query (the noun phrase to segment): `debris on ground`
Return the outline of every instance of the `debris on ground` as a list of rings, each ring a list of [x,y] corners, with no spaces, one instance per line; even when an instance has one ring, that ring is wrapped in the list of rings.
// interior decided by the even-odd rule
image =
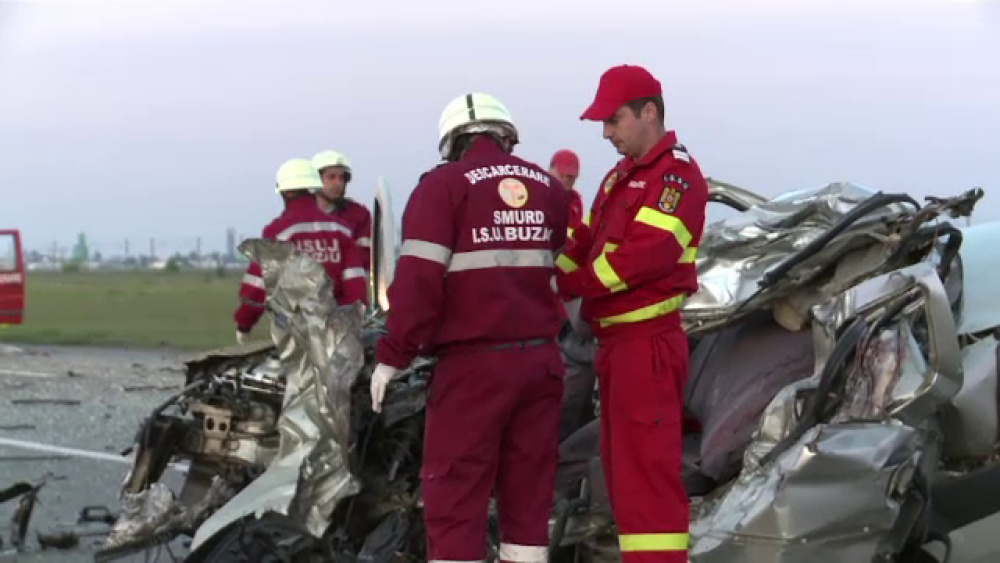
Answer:
[[[165,384],[161,385],[151,384],[146,384],[142,385],[133,385],[119,386],[119,389],[124,392],[149,391],[160,391],[177,390],[181,389],[180,385],[174,384]]]
[[[71,459],[71,456],[65,455],[23,455],[21,456],[0,456],[0,462],[23,462],[46,461],[63,461]]]
[[[0,431],[8,431],[29,430],[33,430],[36,428],[35,425],[27,424],[16,424],[14,425],[0,425]]]
[[[62,531],[49,534],[37,533],[36,538],[42,550],[51,548],[58,549],[71,549],[79,546],[79,534],[68,531]]]
[[[79,405],[81,401],[74,399],[50,398],[25,398],[21,399],[12,399],[10,402],[15,405],[63,405],[70,406]]]

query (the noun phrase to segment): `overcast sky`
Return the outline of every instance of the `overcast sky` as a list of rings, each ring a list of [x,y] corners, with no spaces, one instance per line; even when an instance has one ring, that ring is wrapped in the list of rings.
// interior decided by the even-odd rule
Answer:
[[[580,188],[589,204],[601,176],[618,158],[596,124],[578,121],[606,67],[626,62],[647,66],[664,84],[668,122],[708,174],[770,195],[847,179],[883,190],[950,196],[978,184],[988,191],[978,210],[978,221],[1000,219],[1000,6],[993,0],[621,0],[513,0],[482,2],[463,0],[239,0],[0,0],[0,227],[20,227],[29,249],[47,249],[54,240],[67,247],[81,231],[104,253],[120,252],[127,237],[136,253],[155,236],[160,253],[193,250],[195,237],[203,237],[203,251],[223,248],[227,226],[251,236],[281,211],[273,188],[275,171],[284,159],[337,148],[353,159],[356,176],[348,194],[368,204],[377,175],[388,178],[399,214],[419,174],[436,164],[437,119],[447,101],[472,89],[494,94],[508,105],[523,135],[518,154],[546,165],[553,150],[566,147],[576,150],[584,161]]]

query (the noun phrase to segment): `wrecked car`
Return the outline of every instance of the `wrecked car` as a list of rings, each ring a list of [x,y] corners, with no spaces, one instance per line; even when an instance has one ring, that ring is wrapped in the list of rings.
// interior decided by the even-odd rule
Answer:
[[[943,561],[972,549],[962,541],[962,530],[1000,514],[997,377],[999,307],[990,298],[990,279],[1000,273],[1000,260],[990,247],[1000,234],[998,223],[961,227],[951,223],[971,216],[983,190],[919,203],[906,194],[884,194],[847,182],[767,198],[714,180],[709,198],[738,212],[707,227],[698,252],[699,291],[688,299],[681,314],[691,341],[691,368],[686,394],[684,474],[691,505],[691,561],[837,562],[842,561]],[[388,390],[382,417],[371,413],[367,381],[374,366],[373,349],[382,331],[397,244],[388,192],[380,185],[373,210],[373,311],[331,304],[329,282],[320,266],[279,242],[246,241],[240,250],[262,265],[271,315],[272,345],[210,352],[187,363],[185,390],[150,414],[137,433],[135,462],[122,487],[122,513],[99,558],[109,559],[184,535],[193,537],[189,561],[416,561],[424,558],[419,479],[424,389],[434,359],[420,357]],[[600,464],[597,423],[589,422],[561,442],[557,498],[550,523],[553,561],[620,561]],[[183,489],[177,495],[160,481],[171,462],[189,463]],[[491,557],[497,537],[490,526]]]

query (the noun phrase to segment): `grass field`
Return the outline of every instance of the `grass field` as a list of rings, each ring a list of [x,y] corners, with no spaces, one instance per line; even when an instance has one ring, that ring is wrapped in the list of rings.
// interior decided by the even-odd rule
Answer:
[[[235,326],[231,317],[237,305],[237,294],[242,272],[230,272],[221,277],[213,271],[201,272],[31,272],[27,275],[25,317],[22,325],[0,328],[0,341],[9,343],[91,345],[148,348],[163,347],[194,351],[235,344]],[[252,339],[268,339],[268,324],[266,316],[261,319],[252,335]]]

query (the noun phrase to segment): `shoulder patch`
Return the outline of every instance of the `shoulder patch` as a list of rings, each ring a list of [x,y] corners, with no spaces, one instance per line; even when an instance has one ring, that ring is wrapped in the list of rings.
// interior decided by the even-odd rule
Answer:
[[[685,146],[681,144],[676,144],[672,149],[672,155],[674,159],[687,163],[691,163],[691,158]]]
[[[663,211],[667,213],[671,213],[675,212],[679,204],[684,193],[688,190],[689,186],[686,180],[679,176],[672,174],[668,174],[663,176],[664,187],[658,200],[658,207]]]

